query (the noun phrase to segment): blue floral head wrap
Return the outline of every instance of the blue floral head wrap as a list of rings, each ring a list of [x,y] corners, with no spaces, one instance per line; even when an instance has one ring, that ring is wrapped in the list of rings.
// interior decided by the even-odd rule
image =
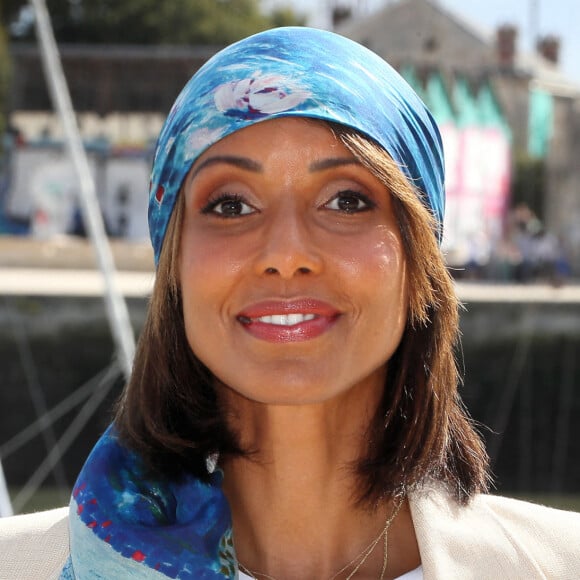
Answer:
[[[170,216],[183,180],[197,158],[209,147],[229,134],[263,120],[290,116],[314,118],[341,124],[354,129],[374,140],[385,149],[415,186],[437,220],[440,239],[444,212],[444,165],[441,138],[434,120],[418,96],[396,71],[377,55],[359,44],[333,33],[309,28],[289,27],[270,30],[247,38],[224,49],[209,60],[189,81],[177,99],[160,134],[155,154],[150,188],[149,223],[151,239],[157,264]]]

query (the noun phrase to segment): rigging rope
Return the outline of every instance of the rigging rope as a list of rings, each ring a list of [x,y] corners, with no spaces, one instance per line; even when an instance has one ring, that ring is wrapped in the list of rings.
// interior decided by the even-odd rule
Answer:
[[[37,417],[41,418],[46,416],[48,410],[45,395],[39,380],[37,369],[26,333],[16,306],[11,307],[9,300],[5,297],[4,301],[7,316],[23,371],[26,385]],[[41,433],[48,453],[54,448],[58,446],[56,435],[51,423],[45,420],[41,424]],[[53,472],[58,489],[69,488],[63,464],[59,461],[53,465]]]
[[[93,393],[96,383],[100,382],[108,371],[110,367],[106,367],[70,394],[45,414],[40,417],[0,446],[0,459],[5,459],[18,450],[41,432],[45,424],[49,423],[52,424],[81,403]]]
[[[97,385],[92,395],[81,408],[57,442],[57,446],[52,449],[14,499],[12,503],[14,511],[18,513],[35,493],[51,471],[55,463],[60,462],[61,455],[65,453],[74,442],[88,421],[109,393],[116,380],[122,372],[114,361],[107,370],[102,379]]]

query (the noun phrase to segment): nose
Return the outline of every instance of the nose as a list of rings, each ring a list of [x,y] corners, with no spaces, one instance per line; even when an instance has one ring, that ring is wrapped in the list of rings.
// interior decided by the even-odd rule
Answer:
[[[259,275],[277,275],[284,279],[290,279],[297,275],[315,274],[320,272],[322,265],[322,261],[319,249],[314,239],[312,228],[306,222],[306,218],[296,209],[290,210],[286,207],[277,211],[264,228],[262,244],[256,263],[256,270]]]

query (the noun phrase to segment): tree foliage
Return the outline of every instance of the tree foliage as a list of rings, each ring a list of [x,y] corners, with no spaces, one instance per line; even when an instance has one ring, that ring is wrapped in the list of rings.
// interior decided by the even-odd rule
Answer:
[[[229,43],[261,30],[282,25],[303,25],[306,21],[289,9],[280,9],[267,16],[260,9],[259,0],[46,0],[57,40],[61,42],[83,43],[144,44],[205,44],[220,45]],[[14,22],[26,3],[22,0],[1,0],[0,14],[4,22]],[[34,30],[30,28],[20,32],[20,38],[31,41],[34,37]]]

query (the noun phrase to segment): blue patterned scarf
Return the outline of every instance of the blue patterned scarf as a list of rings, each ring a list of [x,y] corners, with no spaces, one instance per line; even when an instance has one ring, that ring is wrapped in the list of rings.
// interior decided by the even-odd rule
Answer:
[[[222,473],[218,470],[213,471],[209,485],[187,475],[179,482],[150,477],[137,455],[119,444],[113,429],[109,428],[99,441],[89,456],[73,489],[69,517],[71,555],[61,575],[61,580],[85,580],[98,578],[114,580],[178,578],[184,580],[220,580],[237,577],[231,529],[231,517],[229,507],[221,488]]]
[[[156,264],[176,198],[187,173],[200,154],[224,136],[265,119],[294,116],[320,119],[351,127],[376,141],[399,164],[441,226],[444,208],[444,166],[440,135],[431,116],[416,94],[390,66],[369,50],[336,34],[308,28],[280,28],[255,35],[228,47],[209,60],[190,80],[175,103],[160,134],[155,156],[150,189],[149,223]],[[71,556],[61,575],[61,580],[173,578],[203,580],[236,578],[237,570],[232,538],[230,510],[221,488],[221,471],[215,471],[207,485],[187,475],[179,483],[148,477],[139,457],[121,446],[110,428],[99,441],[82,470],[73,491],[70,514]]]
[[[213,57],[194,75],[178,97],[161,132],[157,145],[150,187],[149,228],[157,263],[169,219],[183,181],[196,159],[209,147],[225,136],[263,120],[291,116],[312,118],[346,125],[373,139],[386,150],[416,187],[425,203],[431,209],[441,229],[444,210],[444,165],[441,138],[435,122],[423,103],[402,77],[381,58],[361,45],[333,33],[307,28],[280,28],[255,35],[230,46]]]

